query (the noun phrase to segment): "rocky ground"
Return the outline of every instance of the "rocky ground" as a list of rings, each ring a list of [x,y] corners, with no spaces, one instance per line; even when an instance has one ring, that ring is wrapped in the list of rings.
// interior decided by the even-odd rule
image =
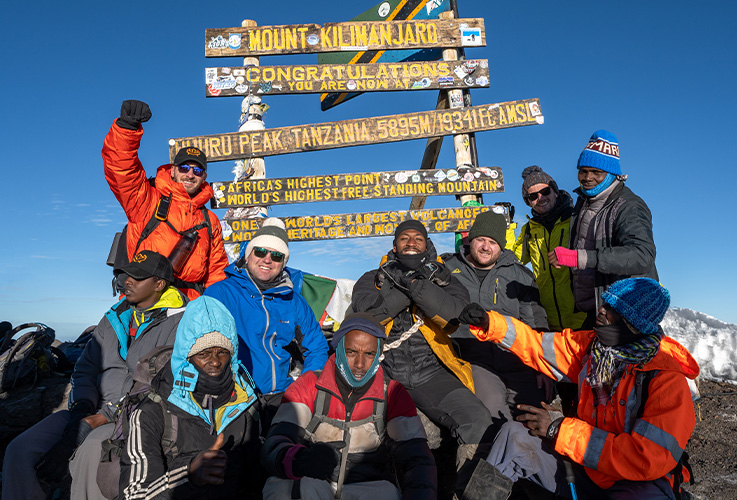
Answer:
[[[687,449],[696,482],[692,485],[686,485],[685,489],[697,500],[737,500],[737,386],[725,383],[702,381],[699,388],[703,397],[695,403],[696,427]],[[68,388],[64,378],[45,379],[35,387],[0,396],[0,461],[8,443],[14,435],[57,408],[64,407]],[[434,450],[441,469],[454,469],[454,451],[444,445],[440,449]],[[540,494],[528,495],[516,490],[514,498],[542,498]],[[448,488],[441,497],[450,498],[451,492]]]

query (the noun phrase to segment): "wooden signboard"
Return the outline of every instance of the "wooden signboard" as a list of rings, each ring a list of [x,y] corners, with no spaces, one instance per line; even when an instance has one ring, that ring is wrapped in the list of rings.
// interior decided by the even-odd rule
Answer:
[[[488,60],[476,60],[424,62],[420,61],[395,63],[273,66],[230,67],[206,68],[205,92],[207,97],[243,96],[250,94],[261,95],[300,94],[331,92],[358,92],[447,89],[452,88],[477,88],[489,86]]]
[[[450,0],[382,0],[382,1],[348,21],[354,22],[361,21],[392,21],[416,19],[437,19],[440,13],[451,10]],[[434,61],[442,58],[442,49],[416,49],[412,50],[385,50],[347,51],[318,54],[318,64],[351,64],[414,61]],[[325,93],[320,96],[321,109],[324,111],[340,104],[361,94],[357,92],[335,92]]]
[[[446,20],[412,20],[373,22],[356,22],[294,25],[241,27],[206,29],[205,57],[218,57],[279,55],[350,51],[383,50],[485,46],[484,21],[480,18]]]
[[[261,157],[317,150],[323,150],[353,146],[401,141],[439,136],[461,134],[539,124],[544,122],[538,99],[534,98],[458,109],[438,110],[420,112],[278,128],[254,131],[171,139],[169,141],[171,161],[181,147],[195,146],[205,152],[209,162],[255,157]]]
[[[488,206],[415,210],[404,210],[377,212],[289,217],[283,218],[290,241],[305,241],[393,235],[399,223],[412,218],[423,222],[429,233],[438,233],[462,231],[468,231],[477,215],[490,209]],[[224,220],[223,236],[225,243],[237,243],[251,240],[264,218],[253,219],[240,219]]]
[[[235,182],[211,182],[215,194],[211,202],[211,208],[226,208],[261,205],[277,205],[326,201],[339,201],[410,197],[414,196],[455,195],[467,193],[482,193],[503,192],[504,188],[501,169],[496,167],[457,169],[420,170],[324,175],[282,178],[248,180]]]

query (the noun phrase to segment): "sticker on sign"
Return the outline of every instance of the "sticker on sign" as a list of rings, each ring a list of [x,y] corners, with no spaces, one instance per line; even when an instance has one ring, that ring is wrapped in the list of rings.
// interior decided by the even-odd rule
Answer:
[[[463,46],[482,46],[481,29],[479,28],[461,28],[461,42]]]

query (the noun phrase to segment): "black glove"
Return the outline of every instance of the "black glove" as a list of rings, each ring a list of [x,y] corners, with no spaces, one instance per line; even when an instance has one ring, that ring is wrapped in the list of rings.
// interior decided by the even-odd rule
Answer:
[[[489,320],[487,312],[477,303],[471,303],[464,308],[458,316],[458,320],[462,323],[479,327],[484,330],[488,330],[489,324]]]
[[[292,466],[295,476],[305,476],[325,480],[330,479],[335,469],[340,462],[341,456],[340,449],[347,445],[344,441],[326,442],[325,443],[319,442],[301,450],[295,455]]]
[[[437,262],[428,262],[421,267],[417,272],[417,275],[422,277],[434,283],[439,286],[446,286],[450,284],[451,273],[444,264]]]
[[[144,102],[136,100],[127,100],[122,103],[121,108],[120,118],[116,121],[117,125],[123,128],[131,130],[137,130],[142,123],[148,121],[152,116],[149,106]]]
[[[415,277],[416,271],[412,270],[409,270],[394,260],[389,260],[379,268],[379,272],[377,274],[377,281],[382,283],[388,280],[396,288],[406,294],[409,294],[409,285]]]

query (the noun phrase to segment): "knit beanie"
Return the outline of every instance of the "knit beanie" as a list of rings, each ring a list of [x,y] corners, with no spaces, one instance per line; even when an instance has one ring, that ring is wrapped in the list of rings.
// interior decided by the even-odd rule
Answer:
[[[594,132],[589,141],[586,147],[581,154],[577,164],[577,168],[585,167],[589,167],[598,169],[616,176],[622,175],[618,143],[617,137],[607,131],[602,129]]]
[[[496,241],[503,250],[506,246],[506,241],[507,223],[505,215],[489,210],[478,215],[475,220],[469,232],[468,238],[469,242],[478,237],[483,236],[488,237]]]
[[[522,195],[524,200],[527,205],[530,205],[527,199],[527,195],[530,187],[537,184],[547,184],[558,195],[558,186],[551,176],[544,172],[542,168],[536,165],[533,165],[525,168],[522,172],[523,183],[522,188]]]
[[[285,254],[285,264],[289,258],[289,250],[288,245],[289,241],[284,222],[278,218],[272,217],[265,219],[260,229],[256,232],[254,237],[249,242],[246,248],[244,255],[249,256],[255,247],[265,247]]]
[[[410,219],[404,221],[398,225],[395,231],[394,236],[394,242],[396,243],[397,238],[404,232],[408,230],[414,230],[419,231],[426,240],[428,236],[427,230],[422,222],[418,220],[414,219]]]
[[[234,353],[234,349],[233,345],[224,335],[216,331],[205,334],[199,338],[196,341],[191,348],[187,356],[188,360],[192,356],[212,347],[219,347],[228,350],[233,357]]]
[[[331,346],[335,349],[342,338],[351,331],[358,330],[369,334],[382,340],[386,340],[387,336],[384,329],[376,320],[372,315],[364,312],[358,312],[346,316],[339,328],[335,333],[331,341]]]
[[[658,325],[662,320],[670,304],[670,296],[668,291],[656,281],[650,278],[629,278],[617,281],[610,285],[602,295],[602,299],[616,311],[638,331],[644,334],[655,334],[658,330]]]

